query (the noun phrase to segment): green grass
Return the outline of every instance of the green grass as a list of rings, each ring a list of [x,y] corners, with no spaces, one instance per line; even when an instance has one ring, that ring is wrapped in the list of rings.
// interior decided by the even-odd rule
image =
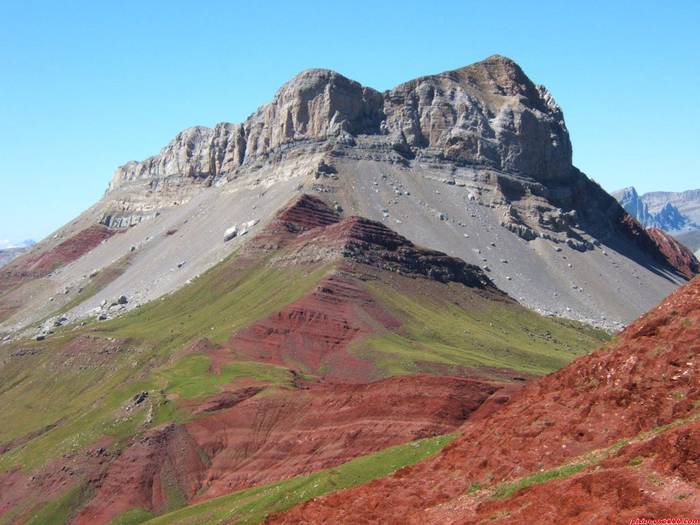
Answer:
[[[628,463],[629,466],[637,466],[643,463],[644,458],[640,456],[635,456],[635,457],[631,459]]]
[[[27,522],[27,525],[63,525],[68,523],[81,503],[87,499],[89,492],[83,483],[65,492],[61,497],[44,505],[37,513],[32,515]]]
[[[236,330],[270,314],[304,295],[327,273],[329,267],[321,267],[302,275],[297,269],[285,267],[273,267],[261,264],[250,267],[242,267],[224,263],[207,272],[187,286],[174,293],[148,304],[124,316],[98,326],[97,331],[115,337],[127,337],[155,343],[163,350],[170,351],[178,349],[195,338],[206,337],[213,341],[223,342]]]
[[[116,517],[110,521],[108,525],[137,525],[156,516],[151,512],[144,509],[136,508],[128,511]]]
[[[565,465],[540,472],[534,474],[520,479],[511,483],[505,483],[498,486],[494,493],[494,498],[499,499],[505,499],[509,498],[518,491],[531,486],[544,483],[556,479],[568,477],[581,471],[588,466],[586,463]]]
[[[466,493],[468,494],[472,494],[478,492],[483,488],[481,483],[477,481],[472,483],[471,483],[468,488]]]
[[[389,448],[374,454],[358,458],[336,467],[274,483],[247,489],[184,508],[146,521],[146,525],[213,525],[226,523],[247,524],[259,523],[272,513],[283,511],[310,499],[332,492],[357,486],[372,480],[389,475],[399,469],[418,462],[436,453],[457,435],[451,435],[429,438]]]
[[[196,399],[218,392],[222,386],[250,377],[276,387],[290,385],[292,372],[282,367],[246,361],[229,362],[213,373],[209,355],[180,353],[195,340],[205,337],[220,344],[237,330],[271,314],[309,292],[333,267],[323,265],[301,274],[299,268],[272,266],[263,261],[248,266],[238,264],[235,256],[209,270],[186,287],[113,320],[63,328],[45,341],[20,341],[0,348],[0,443],[10,442],[53,423],[61,423],[0,456],[0,471],[17,468],[30,472],[63,454],[76,453],[105,436],[112,437],[115,451],[144,430],[164,422],[188,420],[190,414],[181,409],[178,400]],[[377,325],[373,336],[359,340],[351,351],[374,362],[383,376],[434,370],[442,374],[455,367],[508,368],[538,376],[561,367],[577,356],[586,353],[605,339],[604,333],[567,321],[543,318],[515,304],[488,300],[464,286],[397,277],[389,283],[367,281],[367,289],[383,307],[403,323],[396,333]],[[125,350],[104,356],[88,348],[69,356],[65,346],[80,335],[117,339]],[[97,274],[80,295],[86,298],[110,281],[112,272],[122,271],[122,263]],[[322,480],[314,479],[325,490],[342,489],[346,474],[328,472]],[[125,407],[140,391],[149,391],[148,399],[137,408],[126,412]],[[172,509],[185,503],[174,485],[167,498]],[[313,490],[297,479],[300,484],[286,487],[296,495]],[[362,474],[347,477],[362,482]],[[21,350],[22,357],[10,355]],[[371,475],[371,465],[364,466]]]
[[[531,375],[543,375],[563,367],[575,358],[589,352],[607,340],[608,336],[604,332],[573,321],[543,317],[516,304],[486,299],[461,285],[454,284],[422,294],[411,291],[411,283],[399,280],[397,286],[376,282],[367,285],[383,306],[396,315],[404,323],[397,332],[384,331],[355,345],[354,352],[377,363],[387,376],[419,372],[433,364],[444,367],[507,368]]]
[[[0,347],[0,443],[6,443],[61,420],[61,425],[0,456],[0,471],[18,467],[29,471],[62,454],[76,452],[105,435],[114,437],[117,445],[145,428],[146,409],[124,414],[122,408],[137,393],[143,390],[173,392],[185,398],[215,393],[220,385],[244,377],[249,377],[277,385],[288,384],[288,372],[275,366],[243,362],[225,365],[219,374],[207,373],[206,356],[198,356],[172,361],[172,355],[200,337],[223,341],[237,329],[274,312],[308,292],[328,270],[323,267],[302,275],[295,269],[270,267],[263,263],[242,268],[232,260],[227,260],[179,291],[144,306],[120,318],[106,322],[95,322],[73,331],[65,330],[42,342],[24,341]],[[95,364],[89,348],[76,356],[64,356],[60,350],[81,334],[120,339],[128,351],[112,354],[103,362]],[[153,395],[148,398],[154,409],[154,425],[167,421],[179,421],[187,417],[163,396]],[[12,357],[12,352],[24,351],[23,357]]]
[[[161,390],[165,393],[174,393],[185,399],[193,399],[217,393],[220,386],[234,383],[237,379],[248,378],[254,378],[278,386],[291,385],[292,375],[289,369],[277,366],[254,362],[237,362],[223,365],[219,373],[210,371],[211,360],[208,356],[200,354],[191,354],[178,360],[171,366],[166,367],[163,372],[156,372],[156,381],[163,385]]]

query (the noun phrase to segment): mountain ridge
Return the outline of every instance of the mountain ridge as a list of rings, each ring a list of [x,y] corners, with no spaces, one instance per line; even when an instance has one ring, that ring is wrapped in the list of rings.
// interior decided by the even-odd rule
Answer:
[[[700,229],[700,190],[689,190],[681,192],[648,192],[640,196],[634,187],[631,186],[611,193],[622,204],[622,206],[644,226],[648,228],[653,227],[672,233],[678,233]]]

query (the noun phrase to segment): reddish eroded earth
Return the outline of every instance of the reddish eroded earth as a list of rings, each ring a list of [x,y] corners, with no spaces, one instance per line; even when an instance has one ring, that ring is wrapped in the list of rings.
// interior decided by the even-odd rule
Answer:
[[[103,241],[115,234],[118,230],[113,230],[101,225],[93,225],[79,232],[46,251],[33,251],[16,259],[0,269],[0,295],[31,280],[44,277],[57,268],[76,260],[93,249]],[[0,297],[0,320],[7,318],[22,306],[24,300],[21,294],[16,297]]]
[[[98,480],[112,459],[112,453],[107,450],[111,444],[111,440],[105,437],[99,440],[86,451],[75,454],[67,454],[58,459],[51,462],[37,472],[30,474],[19,469],[0,472],[0,485],[3,489],[0,493],[0,515],[5,519],[7,513],[22,507],[30,497],[33,504],[52,501],[60,497],[68,491],[84,483]],[[19,517],[13,523],[22,521]]]
[[[78,524],[105,523],[118,514],[135,507],[160,511],[167,507],[168,494],[179,493],[189,502],[203,500],[240,489],[322,469],[411,440],[452,432],[486,401],[498,397],[503,389],[502,385],[477,379],[417,375],[391,378],[368,384],[318,384],[296,389],[285,389],[262,396],[245,397],[231,406],[181,425],[170,424],[150,431],[126,448],[95,484],[95,495],[76,520]],[[505,390],[519,387],[507,384]]]
[[[471,287],[497,291],[497,289],[480,268],[438,251],[418,247],[409,240],[379,222],[360,217],[353,216],[340,220],[328,206],[318,198],[304,193],[279,213],[267,227],[245,246],[249,254],[278,252],[272,260],[277,264],[310,264],[334,261],[344,261],[367,265],[377,269],[400,273],[404,275],[425,277],[442,282],[459,282]]]
[[[280,213],[250,244],[257,250],[265,246],[265,254],[275,250],[271,263],[281,265],[316,265],[336,261],[338,268],[322,280],[313,291],[279,311],[239,331],[230,338],[229,344],[236,353],[251,359],[285,365],[294,368],[301,366],[306,370],[333,380],[349,382],[367,382],[380,376],[372,363],[354,356],[347,351],[350,343],[381,328],[396,329],[401,323],[379,306],[364,287],[363,279],[376,277],[380,271],[446,282],[457,282],[504,297],[479,268],[440,252],[421,248],[379,222],[353,216],[340,221],[322,200],[304,194]]]
[[[0,270],[0,291],[3,291],[23,280],[29,278],[43,277],[55,269],[79,258],[116,233],[118,230],[113,230],[101,225],[93,225],[79,232],[46,251],[36,253],[32,252],[13,261]]]
[[[236,333],[229,341],[231,347],[238,353],[255,360],[295,367],[302,366],[305,370],[336,380],[355,382],[366,382],[376,377],[372,363],[353,356],[347,352],[348,345],[357,338],[373,332],[377,325],[389,328],[396,328],[401,324],[379,307],[371,296],[364,290],[360,281],[349,274],[337,272],[323,279],[312,292],[268,317]]]
[[[691,251],[663,231],[653,228],[646,229],[633,217],[625,211],[619,218],[618,224],[622,232],[645,253],[650,255],[657,261],[683,275],[688,279],[691,279],[700,272],[700,263]]]
[[[167,510],[168,504],[175,495],[180,495],[188,500],[196,494],[206,470],[205,457],[200,454],[197,446],[192,437],[182,425],[170,424],[150,431],[138,438],[111,463],[102,478],[96,481],[97,488],[95,496],[73,521],[77,525],[107,524],[112,518],[133,508],[143,508],[153,510],[157,512]]]
[[[697,470],[700,460],[697,419],[700,415],[700,278],[695,278],[621,333],[615,342],[591,355],[579,358],[564,369],[531,383],[486,417],[471,417],[462,427],[460,436],[435,457],[355,489],[334,493],[308,502],[269,519],[269,523],[473,523],[491,520],[504,523],[518,518],[535,523],[601,523],[628,517],[696,517],[700,511]],[[581,472],[545,484],[535,485],[501,501],[489,496],[465,495],[474,482],[489,487],[577,461],[587,453],[611,447],[622,439],[633,440],[597,466],[593,464]],[[664,424],[688,422],[664,431]],[[637,467],[628,457],[643,457]],[[644,436],[645,431],[657,437]]]
[[[666,258],[671,262],[672,266],[689,279],[700,273],[700,264],[692,251],[668,234],[656,228],[649,228],[647,231]]]
[[[257,254],[276,251],[294,241],[300,234],[316,228],[322,228],[328,225],[336,223],[340,220],[335,212],[328,207],[321,199],[307,194],[303,194],[277,213],[273,220],[257,235],[245,245],[244,251],[249,254]]]

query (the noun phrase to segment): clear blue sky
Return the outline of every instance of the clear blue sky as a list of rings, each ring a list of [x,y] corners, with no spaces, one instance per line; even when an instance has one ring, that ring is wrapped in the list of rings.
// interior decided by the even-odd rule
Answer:
[[[331,2],[135,1],[0,1],[0,239],[42,238],[100,198],[116,166],[157,153],[179,130],[192,125],[241,120],[269,98],[282,83],[305,67],[331,68],[380,91],[417,76],[459,67],[497,53],[513,57],[533,80],[546,85],[563,108],[573,142],[575,163],[608,190],[634,184],[640,191],[700,188],[700,103],[700,3],[693,1],[480,2],[374,1]]]

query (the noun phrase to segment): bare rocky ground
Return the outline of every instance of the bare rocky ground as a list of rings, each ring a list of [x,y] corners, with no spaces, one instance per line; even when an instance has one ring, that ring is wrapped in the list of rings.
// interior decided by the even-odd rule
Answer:
[[[250,236],[246,235],[224,242],[224,233],[229,227],[253,220],[261,221],[250,230],[258,230],[294,195],[311,190],[330,203],[338,202],[345,215],[355,214],[378,220],[421,245],[439,250],[485,268],[497,286],[525,305],[539,312],[581,320],[615,330],[658,302],[682,280],[675,274],[639,264],[613,248],[604,246],[581,252],[567,245],[540,238],[528,242],[501,225],[502,207],[492,207],[491,197],[483,188],[479,197],[471,201],[483,170],[466,169],[456,170],[448,164],[424,165],[417,161],[407,166],[379,160],[337,159],[334,164],[338,172],[331,178],[315,179],[314,161],[291,159],[201,190],[185,203],[160,210],[159,215],[115,235],[84,256],[44,278],[45,285],[35,290],[24,308],[1,326],[4,330],[26,326],[55,312],[57,306],[79,296],[78,291],[89,283],[91,273],[114,264],[127,255],[132,255],[126,271],[91,297],[65,313],[70,320],[96,314],[102,303],[124,295],[128,298],[125,310],[172,292],[240,247]],[[96,212],[89,210],[57,234],[64,238],[95,222]]]

